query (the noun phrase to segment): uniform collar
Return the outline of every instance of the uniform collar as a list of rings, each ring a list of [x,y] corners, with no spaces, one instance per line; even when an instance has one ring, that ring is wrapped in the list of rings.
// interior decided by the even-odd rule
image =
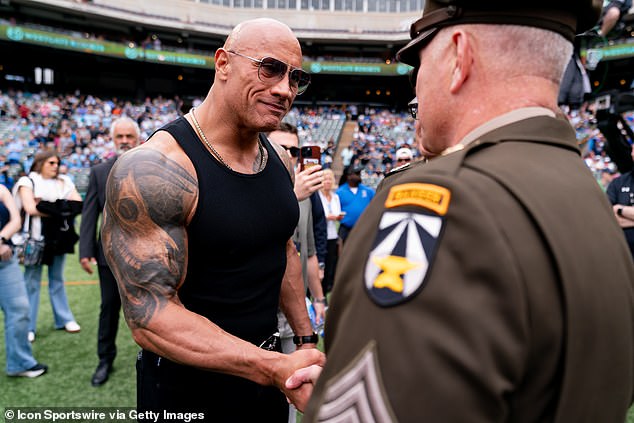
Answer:
[[[494,118],[473,130],[464,137],[460,143],[461,145],[466,146],[479,138],[483,135],[496,129],[528,118],[540,116],[556,117],[555,113],[549,109],[541,107],[527,107],[514,110]]]

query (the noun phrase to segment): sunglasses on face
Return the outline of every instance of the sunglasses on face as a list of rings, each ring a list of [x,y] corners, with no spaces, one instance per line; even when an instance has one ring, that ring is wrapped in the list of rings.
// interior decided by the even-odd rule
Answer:
[[[289,77],[289,82],[291,90],[296,91],[297,96],[303,94],[310,84],[310,75],[301,69],[295,68],[277,59],[270,57],[265,57],[260,60],[231,50],[226,51],[228,52],[250,60],[258,65],[258,77],[261,82],[268,84],[274,84],[283,79],[288,73]]]
[[[299,156],[300,150],[298,147],[292,146],[286,146],[282,145],[283,148],[287,151],[288,151],[291,156],[295,158]]]
[[[410,114],[414,120],[418,119],[417,115],[418,113],[418,102],[416,97],[410,101],[407,106]]]
[[[291,156],[295,158],[300,156],[303,157],[311,157],[312,155],[312,151],[311,147],[303,147],[299,148],[294,146],[282,146],[286,151],[288,151]]]
[[[47,161],[46,163],[50,164],[51,165],[59,165],[59,162],[57,161],[51,160],[53,161]]]

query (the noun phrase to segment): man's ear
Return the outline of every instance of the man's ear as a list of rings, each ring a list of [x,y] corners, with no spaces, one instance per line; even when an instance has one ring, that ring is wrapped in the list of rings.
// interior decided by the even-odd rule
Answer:
[[[472,71],[473,61],[473,44],[467,33],[462,30],[456,30],[451,37],[453,51],[455,56],[455,60],[452,72],[450,87],[450,92],[453,94],[457,93],[468,79]]]
[[[228,53],[222,48],[216,49],[214,60],[215,58],[215,66],[214,64],[216,76],[225,81],[227,76],[228,71],[229,63],[227,59]]]

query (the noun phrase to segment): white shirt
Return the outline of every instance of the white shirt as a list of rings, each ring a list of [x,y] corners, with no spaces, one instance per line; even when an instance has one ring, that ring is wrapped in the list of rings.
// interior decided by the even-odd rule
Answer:
[[[341,208],[339,196],[335,192],[331,190],[331,197],[330,202],[320,190],[319,195],[326,216],[331,215],[338,216],[341,212]],[[336,221],[330,220],[327,219],[327,240],[337,239],[338,235]]]

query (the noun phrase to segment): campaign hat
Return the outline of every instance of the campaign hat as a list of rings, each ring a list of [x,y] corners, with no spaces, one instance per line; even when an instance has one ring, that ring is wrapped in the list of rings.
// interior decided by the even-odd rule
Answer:
[[[514,0],[510,1],[490,0],[426,0],[422,16],[411,25],[410,32],[411,41],[397,53],[397,61],[416,67],[419,61],[419,51],[441,28],[461,24],[499,24],[522,25],[541,28],[559,33],[567,39],[573,41],[576,34],[582,33],[597,24],[601,11],[602,0]]]

